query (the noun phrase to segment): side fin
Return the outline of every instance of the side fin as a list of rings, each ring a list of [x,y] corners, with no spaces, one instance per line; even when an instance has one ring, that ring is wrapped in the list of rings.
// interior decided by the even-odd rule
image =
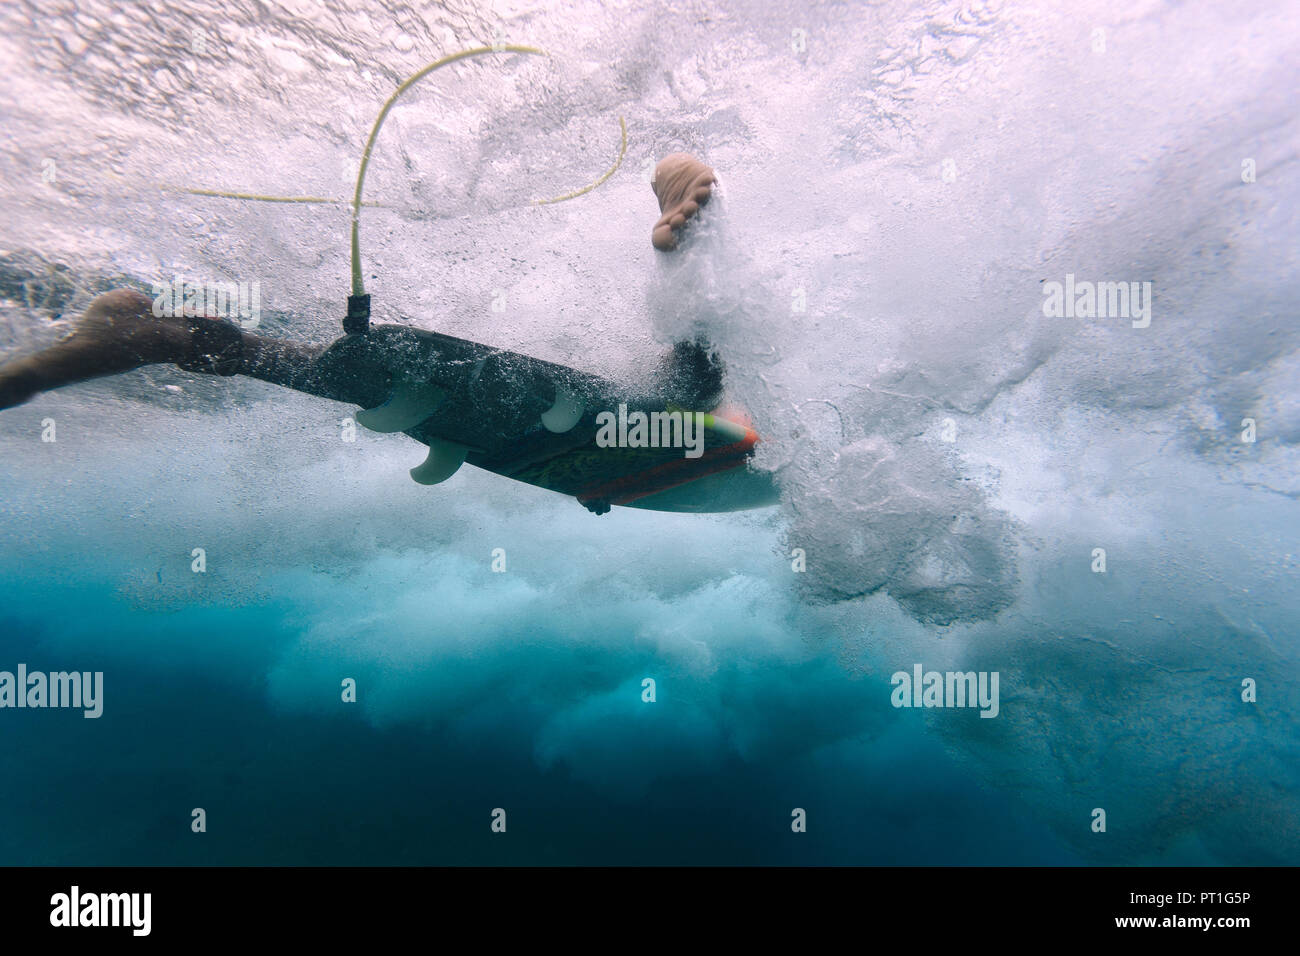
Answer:
[[[426,460],[420,465],[410,470],[411,477],[418,483],[426,485],[438,484],[454,475],[464,461],[469,450],[467,446],[434,438],[429,443],[429,451]]]
[[[443,401],[446,392],[431,383],[413,383],[407,380],[400,380],[394,386],[393,392],[387,402],[374,408],[361,411],[355,415],[355,420],[364,427],[377,432],[388,433],[405,431],[414,427],[429,417]]]
[[[541,422],[548,431],[558,434],[568,432],[580,421],[585,410],[585,400],[562,386],[557,385],[555,401],[551,408],[541,414]]]

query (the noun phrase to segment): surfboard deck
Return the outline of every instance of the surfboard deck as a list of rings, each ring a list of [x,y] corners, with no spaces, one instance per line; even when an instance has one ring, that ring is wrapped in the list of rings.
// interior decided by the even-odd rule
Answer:
[[[404,326],[376,325],[365,335],[348,335],[336,341],[316,360],[316,372],[340,391],[374,398],[377,406],[358,414],[358,422],[385,431],[400,431],[431,448],[428,461],[411,473],[418,480],[448,478],[461,461],[512,479],[574,497],[597,514],[617,505],[674,512],[726,512],[774,504],[778,495],[769,475],[748,466],[760,436],[739,416],[682,407],[678,397],[643,386],[618,382],[572,368],[451,336]],[[636,414],[692,414],[701,427],[700,454],[688,456],[686,447],[632,447],[630,443],[609,445],[608,413],[618,418],[621,405],[628,421]]]

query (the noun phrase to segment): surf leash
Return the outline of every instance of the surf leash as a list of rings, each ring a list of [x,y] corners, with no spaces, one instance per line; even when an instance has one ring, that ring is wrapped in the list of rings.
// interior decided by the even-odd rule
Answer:
[[[550,56],[545,51],[531,46],[498,44],[467,49],[443,57],[423,67],[405,79],[383,104],[367,139],[359,166],[354,194],[351,202],[351,286],[343,327],[345,334],[365,334],[369,331],[370,309],[370,295],[365,291],[359,237],[360,211],[363,206],[379,206],[383,204],[362,202],[362,195],[366,171],[380,130],[394,104],[408,89],[433,72],[460,60],[492,53],[519,53],[529,55]],[[349,201],[316,196],[288,197],[215,190],[164,186],[166,188],[192,195],[261,202],[341,205]],[[611,167],[595,181],[584,188],[549,199],[534,200],[533,204],[538,206],[559,203],[587,194],[607,181],[621,166],[627,151],[627,128],[624,118],[619,116],[621,139],[619,153]]]

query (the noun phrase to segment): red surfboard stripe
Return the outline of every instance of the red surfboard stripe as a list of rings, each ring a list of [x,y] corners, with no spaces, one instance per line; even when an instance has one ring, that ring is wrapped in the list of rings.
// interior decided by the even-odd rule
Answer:
[[[758,434],[747,427],[745,437],[732,444],[711,449],[697,459],[682,458],[656,466],[646,471],[616,479],[584,490],[577,495],[578,501],[585,502],[606,497],[613,504],[624,504],[740,465],[758,442]]]

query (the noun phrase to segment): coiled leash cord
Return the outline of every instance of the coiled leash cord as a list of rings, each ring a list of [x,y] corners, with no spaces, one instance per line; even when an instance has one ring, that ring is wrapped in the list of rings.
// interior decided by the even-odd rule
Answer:
[[[360,162],[352,207],[351,234],[351,292],[347,301],[347,311],[343,324],[344,332],[348,334],[364,334],[368,332],[370,315],[370,296],[365,292],[361,262],[359,235],[361,199],[365,176],[375,142],[383,123],[394,104],[402,94],[430,73],[461,59],[497,52],[508,52],[547,56],[545,52],[532,46],[498,45],[464,50],[444,57],[422,68],[404,80],[385,102],[372,128]]]
[[[351,287],[343,327],[345,334],[367,334],[370,323],[370,295],[365,291],[361,263],[359,232],[363,185],[366,172],[378,134],[391,109],[401,95],[430,73],[459,60],[494,53],[515,53],[549,56],[545,51],[529,46],[499,44],[468,49],[440,58],[417,71],[404,80],[385,102],[371,130],[360,162],[352,204],[351,229]],[[316,197],[282,197],[201,189],[181,189],[187,194],[254,201],[301,203],[335,203],[339,200]],[[620,116],[621,143],[619,155],[610,169],[588,186],[555,198],[533,201],[537,205],[556,203],[581,196],[603,184],[620,168],[627,150],[627,130],[624,118]]]

